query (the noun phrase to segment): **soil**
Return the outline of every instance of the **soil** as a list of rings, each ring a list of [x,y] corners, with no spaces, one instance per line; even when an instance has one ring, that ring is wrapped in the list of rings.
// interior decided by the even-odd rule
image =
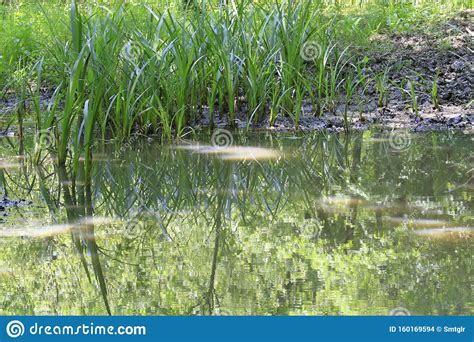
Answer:
[[[383,107],[379,107],[375,84],[371,82],[366,89],[363,96],[362,115],[358,105],[352,103],[348,112],[352,129],[362,130],[376,125],[387,129],[406,128],[414,131],[456,129],[474,131],[474,10],[465,10],[454,18],[439,24],[426,32],[415,31],[408,33],[380,34],[372,38],[374,46],[379,46],[378,51],[363,52],[369,59],[365,73],[370,80],[377,74],[388,69],[390,83],[387,87],[388,101]],[[335,113],[325,113],[320,117],[316,116],[309,100],[303,102],[303,112],[297,129],[305,131],[320,130],[344,130],[342,107],[336,108]],[[291,118],[280,115],[271,127],[267,121],[252,125],[253,128],[281,131],[295,130],[295,125]],[[238,113],[235,125],[241,128],[247,127],[245,103]],[[0,101],[0,114],[11,111],[15,108],[15,99]],[[409,84],[414,81],[417,96],[418,114],[412,108]],[[437,74],[439,108],[434,108],[431,93],[432,86]],[[209,126],[209,114],[191,125],[194,129]],[[216,113],[214,121],[219,128],[229,126],[229,122],[225,117],[220,119]],[[48,99],[48,91],[42,94],[42,102],[46,103]],[[0,136],[10,134],[7,130],[0,130]]]

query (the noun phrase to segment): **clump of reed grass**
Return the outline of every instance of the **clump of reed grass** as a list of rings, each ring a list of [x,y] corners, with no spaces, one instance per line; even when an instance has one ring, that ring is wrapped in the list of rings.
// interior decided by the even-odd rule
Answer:
[[[119,140],[127,138],[135,128],[150,124],[151,129],[158,131],[166,138],[183,135],[184,130],[207,111],[212,125],[215,111],[233,125],[245,106],[247,122],[260,122],[268,112],[271,125],[281,115],[289,115],[298,126],[303,100],[307,97],[314,99],[311,74],[307,63],[300,55],[301,45],[311,39],[317,39],[325,46],[322,72],[327,82],[317,90],[325,89],[326,107],[334,106],[343,69],[342,56],[334,46],[327,43],[327,32],[318,37],[315,22],[319,13],[309,1],[286,2],[267,7],[244,2],[231,6],[221,6],[219,16],[211,12],[204,15],[201,10],[189,10],[178,16],[169,11],[159,12],[146,5],[147,19],[142,23],[134,23],[123,6],[110,9],[102,8],[87,17],[77,3],[73,0],[70,7],[70,39],[66,42],[59,40],[53,42],[57,61],[66,67],[62,77],[64,81],[56,89],[54,103],[63,103],[62,112],[57,111],[57,105],[51,107],[45,116],[37,112],[37,127],[43,129],[47,125],[54,126],[57,133],[57,160],[64,165],[70,151],[75,151],[77,156],[90,148],[97,133],[103,138],[110,135]]]

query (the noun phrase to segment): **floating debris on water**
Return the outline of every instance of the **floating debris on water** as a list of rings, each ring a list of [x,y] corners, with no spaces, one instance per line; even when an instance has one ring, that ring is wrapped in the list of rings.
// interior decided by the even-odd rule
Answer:
[[[98,216],[96,217],[86,217],[78,222],[76,225],[104,225],[115,224],[123,222],[120,219],[112,217],[104,217]]]
[[[207,145],[182,145],[176,146],[176,149],[187,150],[197,153],[202,154],[215,155],[224,160],[244,161],[251,160],[274,160],[284,156],[282,152],[273,149],[247,146],[239,146],[219,147]]]
[[[328,205],[335,205],[346,206],[359,205],[363,203],[364,201],[362,198],[345,196],[335,196],[331,197],[326,197],[322,199],[323,204]]]
[[[365,141],[371,143],[383,143],[388,142],[391,140],[388,138],[369,138]]]
[[[31,238],[48,237],[53,236],[68,232],[71,230],[74,225],[70,224],[59,224],[57,225],[52,225],[37,227],[15,227],[8,229],[4,229],[0,230],[0,238],[13,237],[33,237]]]
[[[74,181],[68,180],[63,180],[65,181],[61,181],[60,183],[65,186],[85,186],[86,183],[83,181],[77,181],[77,180],[73,182]]]
[[[9,277],[13,275],[14,273],[12,269],[8,268],[0,268],[0,277]]]
[[[436,219],[412,219],[401,217],[384,217],[384,221],[396,224],[406,224],[407,226],[414,227],[444,227],[450,225],[450,222]]]
[[[117,219],[106,217],[87,217],[74,223],[57,224],[42,226],[33,226],[27,227],[23,226],[19,227],[19,226],[7,229],[0,229],[0,238],[22,237],[39,238],[49,237],[67,233],[74,229],[80,229],[90,225],[106,225],[122,222]]]
[[[374,201],[372,202],[368,202],[364,204],[364,209],[375,210],[388,210],[405,211],[408,213],[413,211],[418,210],[426,212],[428,210],[432,210],[430,211],[436,210],[440,208],[440,204],[436,202],[414,202],[414,203],[395,201],[382,202],[378,201]],[[401,219],[407,219],[402,217]]]
[[[283,155],[278,151],[274,150],[265,148],[251,147],[239,147],[235,148],[231,148],[224,153],[220,153],[222,159],[227,160],[273,160],[278,159]]]
[[[474,228],[470,227],[450,227],[446,228],[442,227],[443,228],[431,228],[418,230],[414,230],[413,233],[420,236],[443,239],[446,238],[457,238],[474,237]]]
[[[94,161],[109,161],[113,159],[110,155],[104,154],[92,154],[91,160]],[[81,156],[79,159],[79,161],[85,161],[85,157]]]
[[[19,163],[11,162],[7,160],[3,159],[0,159],[0,169],[6,169],[19,168],[20,166],[20,164]]]

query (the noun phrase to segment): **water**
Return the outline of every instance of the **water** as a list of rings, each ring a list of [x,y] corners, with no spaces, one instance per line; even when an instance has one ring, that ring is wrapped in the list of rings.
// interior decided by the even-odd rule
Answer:
[[[228,315],[386,315],[393,309],[424,315],[469,315],[474,313],[472,260],[474,187],[473,135],[456,132],[394,135],[372,131],[349,135],[316,133],[304,135],[257,133],[242,135],[234,134],[232,147],[212,147],[210,135],[204,134],[166,146],[150,140],[132,140],[129,147],[109,144],[96,148],[90,182],[85,179],[82,158],[74,176],[70,168],[58,168],[46,157],[38,167],[31,163],[34,141],[27,139],[23,148],[15,138],[0,138],[0,302],[0,314],[62,314],[169,315],[200,314]]]

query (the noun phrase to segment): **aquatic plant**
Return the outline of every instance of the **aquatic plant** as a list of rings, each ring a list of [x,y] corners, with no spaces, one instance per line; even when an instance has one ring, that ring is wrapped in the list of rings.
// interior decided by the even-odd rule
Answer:
[[[351,127],[348,116],[348,111],[349,105],[356,91],[360,84],[362,84],[365,80],[364,76],[358,78],[355,76],[356,74],[353,69],[349,69],[346,73],[345,78],[343,85],[345,99],[344,102],[344,107],[343,114],[345,130],[349,131],[350,127]]]
[[[378,98],[378,107],[385,107],[388,105],[390,93],[389,84],[390,86],[390,68],[388,65],[384,70],[383,72],[380,72],[375,75],[375,87]]]
[[[419,110],[417,97],[416,86],[416,82],[412,80],[410,80],[409,83],[409,93],[411,101],[411,106],[413,113],[417,116],[419,116]]]
[[[436,74],[432,82],[431,93],[431,97],[433,108],[437,110],[440,108],[439,103],[438,87],[439,73],[436,73]]]

